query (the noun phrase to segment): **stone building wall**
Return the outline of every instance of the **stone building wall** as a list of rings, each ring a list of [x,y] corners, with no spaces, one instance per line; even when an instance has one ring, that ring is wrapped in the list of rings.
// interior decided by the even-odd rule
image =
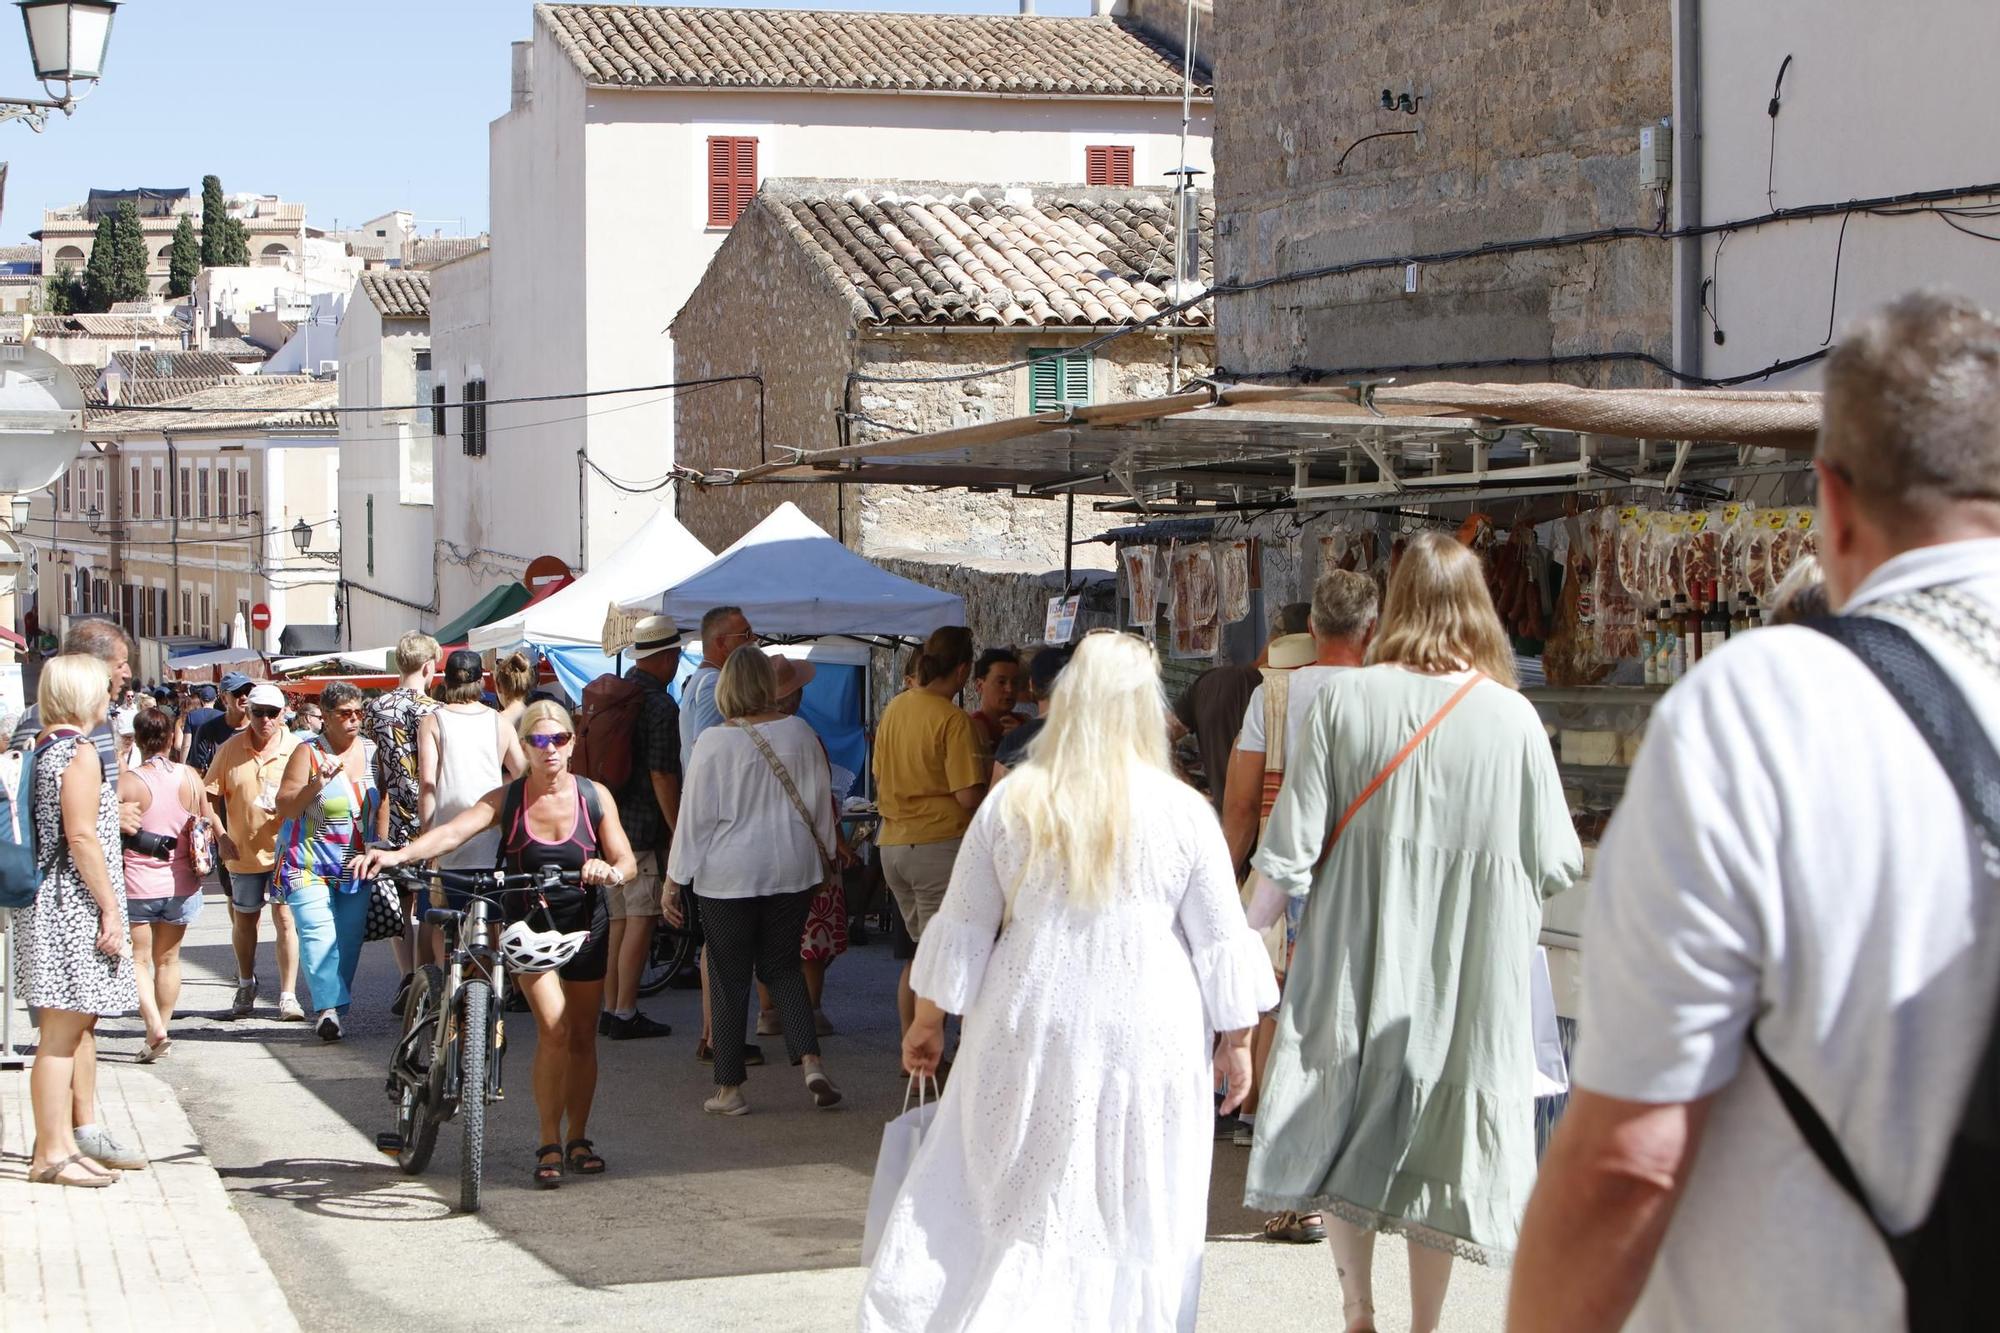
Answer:
[[[1671,114],[1671,22],[1669,0],[1420,0],[1389,8],[1367,0],[1233,0],[1216,29],[1218,280],[1247,280],[1314,267],[1615,226],[1655,226],[1662,199],[1638,184],[1639,131]],[[1343,369],[1498,358],[1541,358],[1614,350],[1670,355],[1672,318],[1670,244],[1641,239],[1424,266],[1410,295],[1401,266],[1218,298],[1219,359],[1225,370]],[[1610,386],[1660,383],[1657,371],[1635,363],[1477,371],[1485,379],[1551,379]],[[1417,115],[1379,109],[1384,88],[1422,98]],[[1422,138],[1387,138],[1361,145],[1336,175],[1338,159],[1364,135],[1422,127]]]
[[[705,472],[721,468],[742,469],[785,456],[782,446],[812,451],[837,446],[841,386],[850,363],[853,320],[846,294],[836,289],[763,207],[748,208],[672,326],[676,381],[736,374],[762,375],[767,453],[760,453],[758,384],[730,383],[681,392],[676,399],[676,463]],[[791,501],[829,533],[841,533],[840,486],[812,484],[703,488],[684,483],[677,487],[677,517],[700,540],[718,553],[785,501]]]
[[[1064,569],[1065,501],[956,490],[936,492],[910,487],[860,487],[858,548],[863,555],[894,549],[962,553],[1021,564],[1041,571]],[[1027,373],[1025,369],[964,382],[899,384],[856,383],[853,410],[883,427],[856,422],[853,433],[855,443],[893,438],[895,430],[928,432],[1024,415],[1028,412]],[[1024,359],[1030,351],[1074,346],[1089,340],[1087,335],[1055,335],[1013,331],[989,333],[903,333],[864,334],[857,347],[864,373],[888,377],[952,375]],[[1167,338],[1141,331],[1108,343],[1094,353],[1094,399],[1107,402],[1158,396],[1170,392],[1170,347]],[[1181,338],[1180,377],[1208,373],[1213,363],[1212,341],[1206,334]],[[1077,501],[1074,538],[1079,542],[1132,519],[1096,513],[1088,497]],[[1110,548],[1094,544],[1075,548],[1076,567],[1111,568]]]

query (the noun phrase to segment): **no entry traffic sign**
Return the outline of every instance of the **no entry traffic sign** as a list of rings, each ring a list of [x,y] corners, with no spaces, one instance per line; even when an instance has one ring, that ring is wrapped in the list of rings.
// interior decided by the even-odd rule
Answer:
[[[250,628],[260,631],[266,630],[271,626],[272,620],[271,610],[267,604],[259,603],[250,607],[249,624]]]

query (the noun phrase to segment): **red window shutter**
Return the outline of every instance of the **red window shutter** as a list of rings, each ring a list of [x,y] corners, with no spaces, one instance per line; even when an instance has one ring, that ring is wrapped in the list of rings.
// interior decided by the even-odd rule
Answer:
[[[1110,179],[1108,183],[1112,185],[1129,187],[1133,185],[1134,157],[1134,150],[1130,145],[1110,147],[1108,151]]]
[[[1087,146],[1086,151],[1086,184],[1092,186],[1103,186],[1111,184],[1110,173],[1110,159],[1111,149],[1106,146]]]
[[[758,142],[755,137],[717,136],[708,138],[708,225],[712,227],[730,227],[753,200],[757,187],[757,156]]]

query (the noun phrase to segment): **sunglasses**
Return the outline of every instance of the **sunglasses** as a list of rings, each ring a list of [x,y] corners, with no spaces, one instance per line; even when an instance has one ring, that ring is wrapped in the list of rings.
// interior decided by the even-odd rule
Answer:
[[[364,710],[361,706],[337,708],[332,715],[345,719],[358,719],[363,716]],[[307,720],[320,720],[321,714],[317,712],[304,714]]]
[[[569,744],[573,738],[573,733],[566,731],[552,734],[534,734],[524,738],[529,745],[542,750],[553,750]]]
[[[257,706],[250,710],[252,717],[262,720],[275,720],[282,716],[283,709],[266,706]]]

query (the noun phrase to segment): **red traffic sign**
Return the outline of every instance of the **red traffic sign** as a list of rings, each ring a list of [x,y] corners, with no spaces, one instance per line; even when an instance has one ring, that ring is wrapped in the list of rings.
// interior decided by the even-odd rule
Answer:
[[[249,614],[249,627],[255,630],[262,631],[269,629],[272,623],[272,612],[268,605],[261,603],[251,606]]]
[[[538,591],[546,584],[570,578],[572,572],[568,564],[560,558],[552,555],[543,555],[530,562],[521,578],[521,583],[531,591]]]

